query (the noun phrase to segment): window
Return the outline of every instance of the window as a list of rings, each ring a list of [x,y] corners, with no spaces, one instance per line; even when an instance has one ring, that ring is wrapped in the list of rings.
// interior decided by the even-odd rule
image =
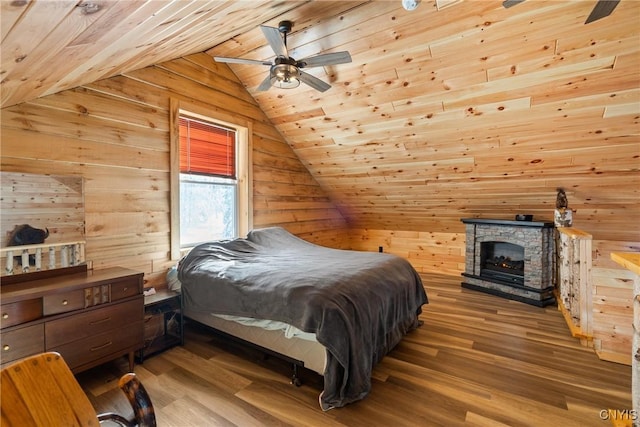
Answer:
[[[180,248],[192,247],[201,242],[222,239],[229,239],[237,236],[237,226],[236,203],[237,196],[236,159],[236,130],[182,115],[179,119],[180,155]]]
[[[248,128],[227,121],[219,120],[188,111],[178,109],[177,118],[172,126],[172,194],[171,201],[172,205],[171,238],[173,260],[179,258],[182,253],[200,243],[213,240],[228,239],[245,235],[250,227],[249,191],[250,183],[248,175],[250,160],[250,153],[248,141]]]

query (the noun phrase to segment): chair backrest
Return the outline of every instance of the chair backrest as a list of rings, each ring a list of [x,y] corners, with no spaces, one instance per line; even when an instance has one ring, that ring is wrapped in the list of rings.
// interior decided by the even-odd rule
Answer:
[[[99,422],[95,410],[66,363],[58,353],[48,352],[23,359],[2,369],[1,378],[1,411],[0,423],[3,427],[54,426],[98,426]]]

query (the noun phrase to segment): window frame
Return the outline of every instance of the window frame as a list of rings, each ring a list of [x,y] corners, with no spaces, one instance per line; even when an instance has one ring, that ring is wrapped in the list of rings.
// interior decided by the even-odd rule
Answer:
[[[249,120],[218,111],[181,100],[171,99],[170,104],[170,231],[171,259],[178,260],[192,248],[181,248],[180,241],[180,174],[179,153],[180,149],[179,130],[179,119],[182,114],[206,121],[235,129],[237,134],[237,199],[237,237],[244,237],[253,226],[252,192],[252,179],[251,175],[252,163],[252,125]]]

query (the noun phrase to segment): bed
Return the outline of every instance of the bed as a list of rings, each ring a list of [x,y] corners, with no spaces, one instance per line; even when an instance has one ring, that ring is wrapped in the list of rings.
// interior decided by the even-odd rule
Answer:
[[[324,376],[324,388],[319,397],[322,410],[340,407],[363,398],[370,392],[372,368],[409,332],[419,326],[419,314],[428,300],[419,275],[407,260],[390,254],[332,249],[309,243],[278,227],[251,230],[245,238],[204,243],[193,248],[177,265],[177,276],[183,296],[185,316],[301,363]]]

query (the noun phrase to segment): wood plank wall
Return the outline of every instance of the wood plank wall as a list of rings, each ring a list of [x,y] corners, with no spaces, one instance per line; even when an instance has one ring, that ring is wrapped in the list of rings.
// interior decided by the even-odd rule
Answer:
[[[593,333],[593,346],[600,358],[631,365],[633,328],[633,273],[611,260],[610,252],[639,252],[640,248],[636,242],[630,242],[602,241],[594,241],[593,254],[592,279],[593,296],[592,294],[594,328]]]
[[[20,172],[78,175],[85,178],[87,259],[94,261],[96,267],[121,265],[144,270],[150,283],[161,283],[166,269],[175,262],[169,259],[169,133],[168,110],[170,97],[189,101],[215,111],[245,116],[253,122],[254,227],[281,225],[303,238],[327,246],[372,251],[382,250],[408,258],[418,271],[457,275],[464,271],[465,233],[452,231],[453,226],[425,231],[407,231],[355,228],[348,229],[343,218],[324,192],[227,66],[213,62],[207,54],[196,54],[3,109],[1,118],[2,130],[1,170]],[[630,241],[594,240],[594,266],[612,250],[639,251],[640,245],[634,235]],[[602,222],[583,218],[578,227],[595,235]],[[612,236],[624,236],[625,222],[620,217]],[[634,212],[639,208],[637,202],[628,209]],[[486,218],[491,215],[492,206],[487,206]]]
[[[83,182],[82,177],[74,177],[36,174],[14,173],[3,171],[0,175],[0,196],[2,204],[2,214],[0,218],[0,247],[9,247],[9,241],[16,227],[22,224],[28,224],[36,228],[49,230],[49,235],[46,240],[47,243],[55,243],[84,240],[84,222],[85,218]]]
[[[320,187],[226,65],[215,63],[206,53],[189,56],[3,109],[1,117],[1,167],[3,171],[79,176],[84,178],[86,221],[86,258],[97,268],[119,265],[145,271],[148,285],[162,286],[167,268],[176,262],[170,259],[169,128],[169,98],[188,101],[211,111],[244,116],[253,123],[253,185],[254,227],[279,225],[310,241],[332,247],[344,247],[349,244],[345,221]]]
[[[438,232],[377,230],[352,228],[350,232],[351,249],[369,251],[378,251],[382,246],[382,251],[401,256],[409,260],[416,270],[424,273],[428,272],[460,276],[465,267],[465,233]]]

